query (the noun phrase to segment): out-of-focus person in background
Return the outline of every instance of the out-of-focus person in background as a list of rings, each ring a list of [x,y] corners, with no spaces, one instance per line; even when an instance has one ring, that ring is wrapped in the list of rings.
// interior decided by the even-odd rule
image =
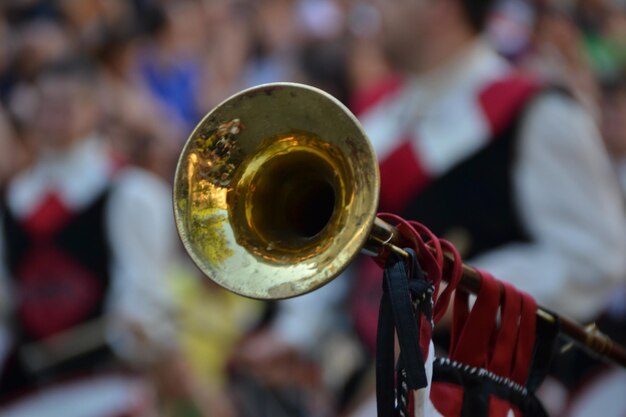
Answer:
[[[591,319],[603,310],[610,294],[626,278],[626,226],[619,188],[594,120],[584,106],[569,94],[518,71],[494,51],[481,36],[487,22],[491,2],[466,0],[379,2],[382,47],[395,68],[406,77],[404,81],[359,115],[379,157],[381,173],[380,209],[422,222],[437,235],[453,241],[469,264],[483,269],[529,293],[541,303],[559,313],[583,321]],[[379,291],[379,270],[361,272],[356,301]],[[374,346],[372,322],[366,323],[367,311],[357,314],[357,326],[361,325],[370,345]]]
[[[176,160],[176,153],[180,146],[181,139],[187,132],[180,119],[170,116],[171,112],[166,105],[152,95],[145,83],[141,82],[138,66],[138,57],[146,42],[143,29],[137,22],[133,25],[110,27],[97,49],[96,55],[100,64],[103,88],[99,91],[104,111],[102,124],[105,135],[116,153],[128,163],[141,167],[159,176],[166,182],[170,182],[172,177]]]
[[[554,373],[559,382],[560,386],[553,381],[547,396],[547,403],[555,402],[555,414],[567,417],[581,417],[589,415],[602,415],[607,417],[620,416],[626,412],[626,400],[618,387],[623,387],[626,382],[626,371],[611,366],[576,350],[570,350],[562,355]],[[601,131],[615,171],[621,185],[622,197],[626,202],[626,172],[625,168],[626,152],[626,82],[623,74],[617,74],[604,79],[600,77],[601,91],[601,99],[599,103],[601,119]],[[594,318],[593,323],[617,343],[623,346],[626,344],[626,282],[614,290],[600,315]],[[563,387],[568,388],[565,393]]]
[[[622,280],[626,265],[619,253],[626,247],[625,230],[619,189],[596,125],[582,106],[568,95],[541,85],[518,72],[492,50],[479,36],[485,24],[489,8],[486,2],[443,0],[428,4],[399,1],[397,6],[381,5],[384,46],[398,68],[409,77],[392,95],[362,114],[361,118],[381,161],[381,208],[423,221],[438,235],[450,237],[471,263],[515,284],[558,312],[579,319],[589,318],[599,311],[614,285]]]
[[[195,127],[202,115],[200,107],[202,79],[204,75],[202,65],[207,29],[201,2],[190,0],[163,2],[161,22],[155,25],[153,35],[147,41],[138,55],[138,79],[161,105],[166,108],[168,119],[178,121],[186,132]]]
[[[623,154],[621,141],[624,137],[620,132],[624,127],[621,117],[620,93],[625,61],[626,48],[624,4],[614,0],[580,0],[568,2],[548,1],[539,2],[536,26],[528,53],[523,59],[522,66],[535,72],[547,82],[565,87],[591,114],[598,125],[610,157],[611,166],[623,188],[621,169]],[[626,403],[609,387],[623,384],[624,375],[577,350],[573,349],[557,357],[552,376],[544,385],[540,394],[550,412],[555,415],[621,415],[626,408]],[[624,344],[623,331],[624,315],[620,307],[624,302],[624,283],[616,288],[601,310],[587,321],[597,323],[600,329],[619,343]]]
[[[575,24],[572,14],[562,7],[546,5],[537,9],[536,17],[533,27],[533,31],[528,53],[521,58],[521,66],[540,78],[543,82],[564,87],[578,100],[598,122],[600,116],[598,105],[600,94],[591,61],[583,46],[584,35]]]
[[[605,82],[603,88],[603,97],[601,102],[602,118],[602,135],[618,175],[623,192],[626,196],[626,71],[624,74],[610,81]],[[626,70],[626,64],[623,68]]]
[[[626,17],[624,13],[624,3],[620,0],[577,0],[572,14],[583,36],[583,45],[595,73],[600,80],[618,76],[626,62]]]
[[[16,169],[15,157],[17,156],[17,144],[13,128],[6,116],[4,109],[0,107],[0,186],[1,188]]]
[[[2,197],[0,234],[3,332],[0,388],[2,405],[0,415],[20,416],[54,415],[99,416],[146,412],[150,391],[140,379],[127,375],[129,364],[144,365],[163,360],[174,349],[169,296],[165,292],[164,272],[169,261],[175,236],[171,229],[169,193],[165,184],[145,171],[120,166],[111,155],[98,131],[101,113],[96,98],[98,79],[95,69],[86,59],[73,57],[44,64],[35,77],[33,86],[36,99],[27,127],[35,154],[33,163],[10,180]]]
[[[357,117],[387,93],[394,90],[401,81],[400,77],[389,61],[376,38],[376,35],[380,29],[380,16],[377,10],[372,4],[356,2],[350,10],[347,20],[347,27],[351,40],[346,63],[347,67],[350,96],[348,103],[350,109]]]

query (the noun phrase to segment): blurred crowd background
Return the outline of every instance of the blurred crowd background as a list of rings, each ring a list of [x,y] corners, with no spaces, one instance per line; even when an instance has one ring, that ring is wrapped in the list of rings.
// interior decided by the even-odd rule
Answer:
[[[0,96],[2,103],[3,146],[12,151],[3,153],[2,180],[28,161],[28,135],[34,98],[31,83],[38,70],[48,62],[69,54],[81,54],[98,67],[98,79],[95,84],[102,108],[102,128],[120,156],[129,162],[151,170],[166,181],[171,179],[173,161],[183,141],[205,112],[236,91],[260,83],[284,80],[305,82],[326,89],[358,112],[362,99],[394,75],[373,41],[378,25],[376,9],[367,3],[350,0],[184,1],[163,0],[61,1],[9,0],[3,2],[0,17]],[[616,136],[624,71],[626,19],[620,0],[500,0],[493,15],[489,37],[499,51],[516,62],[548,79],[564,82],[584,100],[597,117],[611,146],[619,146]]]
[[[97,128],[118,161],[147,170],[170,188],[177,157],[189,133],[206,112],[233,93],[250,86],[272,81],[296,81],[315,85],[335,95],[357,114],[386,84],[394,82],[396,74],[377,46],[378,15],[376,9],[365,0],[3,0],[0,4],[0,188],[17,172],[32,163],[36,139],[42,134],[36,110],[40,92],[35,83],[40,70],[66,56],[77,57],[96,71],[90,88],[97,101]],[[325,340],[326,348],[313,354],[281,355],[281,362],[259,371],[261,379],[242,378],[239,371],[254,354],[262,355],[262,343],[255,344],[255,352],[247,352],[244,341],[267,320],[276,306],[253,302],[222,291],[198,274],[180,248],[168,267],[166,285],[171,298],[170,318],[175,331],[175,360],[140,369],[155,399],[155,414],[166,416],[322,416],[347,415],[359,398],[359,381],[372,377],[371,356],[354,335],[343,305],[338,307],[332,335]],[[566,86],[594,116],[626,190],[626,83],[626,2],[619,0],[499,0],[489,24],[488,39],[500,53],[524,69],[548,81]],[[65,117],[82,117],[80,112]]]

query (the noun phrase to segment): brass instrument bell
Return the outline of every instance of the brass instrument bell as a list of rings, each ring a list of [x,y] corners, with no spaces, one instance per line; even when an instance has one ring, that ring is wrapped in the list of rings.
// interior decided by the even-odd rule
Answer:
[[[197,266],[216,283],[238,294],[257,299],[283,299],[309,292],[329,282],[347,266],[366,243],[375,218],[380,183],[376,157],[359,122],[338,100],[317,88],[293,83],[276,83],[254,87],[232,96],[207,114],[191,134],[180,156],[174,181],[174,213],[179,234],[186,249]]]

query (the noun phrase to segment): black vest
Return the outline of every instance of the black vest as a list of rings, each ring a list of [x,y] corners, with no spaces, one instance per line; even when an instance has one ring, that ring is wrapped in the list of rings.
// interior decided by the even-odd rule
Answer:
[[[523,225],[516,205],[513,180],[513,168],[516,158],[520,127],[529,104],[536,98],[532,98],[524,104],[524,110],[518,113],[511,123],[491,140],[489,144],[467,159],[458,164],[449,171],[436,179],[410,201],[407,207],[400,213],[404,218],[417,221],[424,224],[438,236],[452,241],[459,250],[463,258],[468,259],[510,242],[527,242],[531,239]]]
[[[2,202],[2,227],[6,242],[5,258],[12,286],[15,290],[15,308],[12,314],[11,330],[14,340],[13,349],[0,376],[0,397],[11,396],[61,380],[107,367],[114,360],[110,349],[102,343],[95,347],[43,367],[37,364],[37,358],[33,356],[33,347],[46,357],[46,346],[40,342],[62,334],[86,323],[94,324],[96,340],[104,340],[104,326],[97,320],[103,316],[106,298],[110,285],[110,265],[111,251],[105,225],[105,211],[110,192],[108,188],[94,201],[78,213],[70,213],[62,224],[50,234],[39,235],[12,214],[3,197]]]

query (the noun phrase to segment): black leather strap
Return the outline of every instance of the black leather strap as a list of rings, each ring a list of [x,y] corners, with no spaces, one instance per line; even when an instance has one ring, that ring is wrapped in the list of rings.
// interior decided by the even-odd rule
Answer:
[[[395,254],[389,257],[385,268],[383,280],[383,294],[380,305],[378,326],[376,364],[377,376],[377,404],[379,417],[394,416],[397,408],[396,403],[405,407],[408,401],[397,401],[396,393],[400,394],[426,387],[428,383],[420,345],[420,329],[421,315],[426,313],[429,322],[432,314],[431,298],[432,288],[425,279],[414,251],[406,249],[411,258],[408,263]],[[398,365],[398,378],[396,383],[394,348],[394,333],[397,333],[400,349]]]

